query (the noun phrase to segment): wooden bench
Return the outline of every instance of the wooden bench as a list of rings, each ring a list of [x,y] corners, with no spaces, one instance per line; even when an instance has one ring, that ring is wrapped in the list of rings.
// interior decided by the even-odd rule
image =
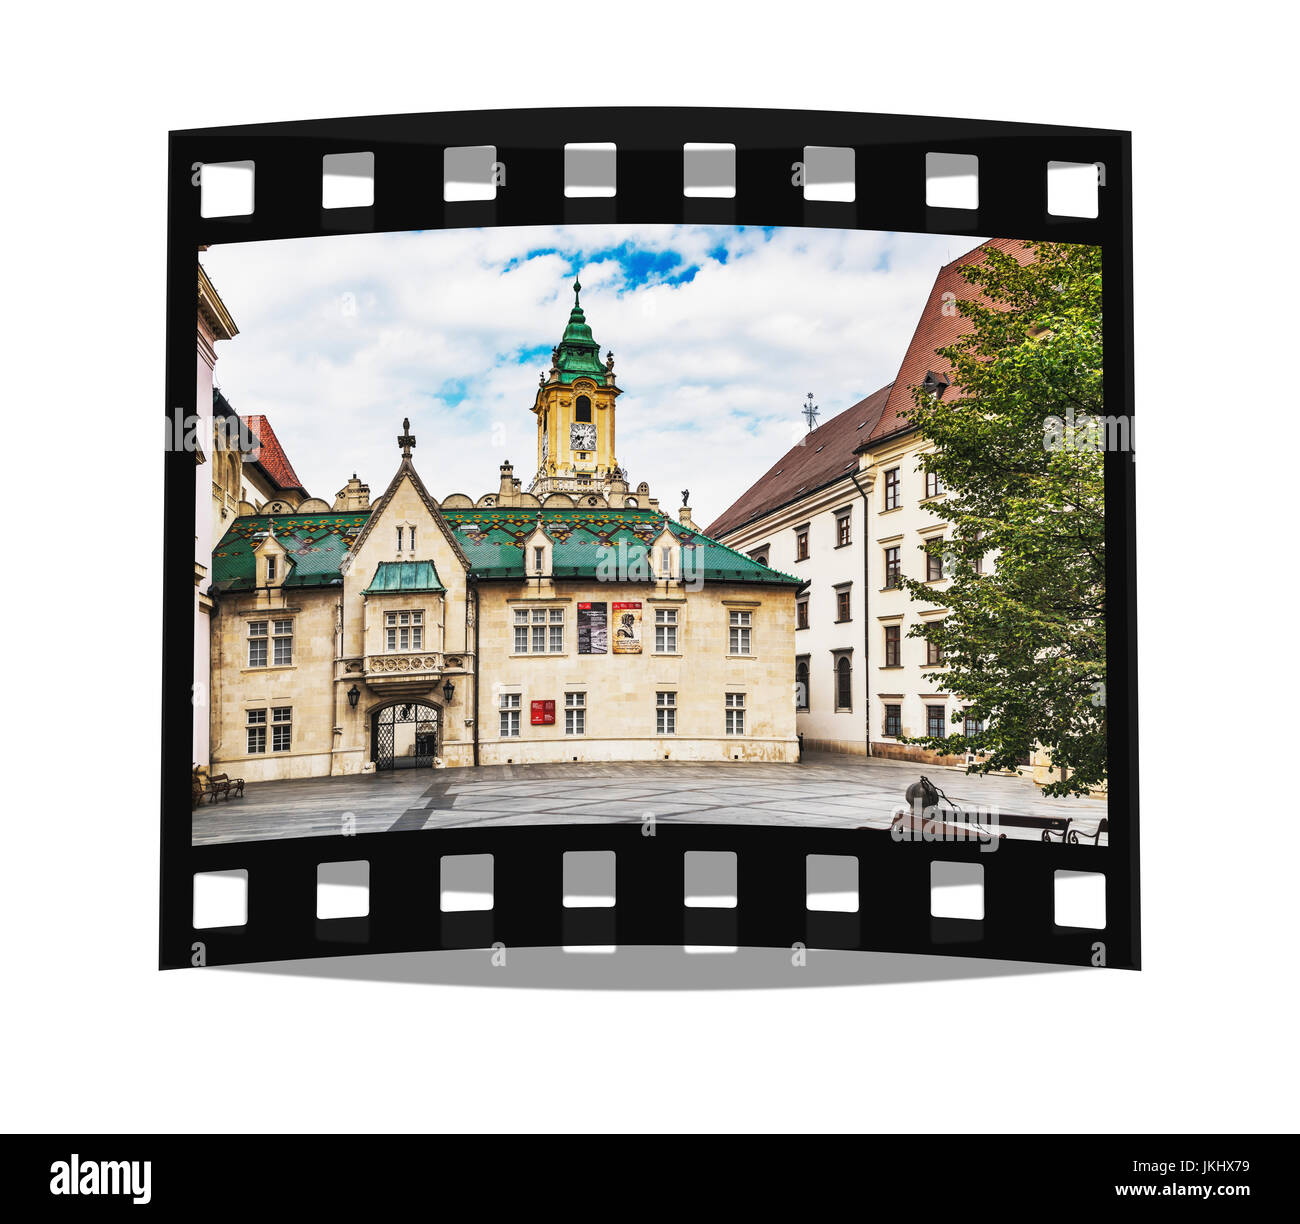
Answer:
[[[243,778],[231,778],[226,773],[210,775],[206,792],[212,796],[210,802],[215,803],[218,798],[228,799],[233,796],[243,798],[245,782]]]

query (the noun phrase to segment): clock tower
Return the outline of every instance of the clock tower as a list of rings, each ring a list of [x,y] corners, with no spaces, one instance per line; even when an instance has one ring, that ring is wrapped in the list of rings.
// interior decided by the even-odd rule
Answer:
[[[532,410],[537,418],[538,467],[529,491],[534,494],[599,492],[610,481],[621,478],[615,455],[615,401],[621,390],[615,383],[613,353],[609,352],[603,364],[580,303],[581,284],[574,279],[575,301],[561,341],[553,350],[549,372],[542,375]]]

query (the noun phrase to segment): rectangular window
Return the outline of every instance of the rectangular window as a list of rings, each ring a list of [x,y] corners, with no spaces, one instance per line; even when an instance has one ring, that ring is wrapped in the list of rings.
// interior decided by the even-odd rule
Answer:
[[[660,576],[666,578],[672,576],[671,563],[672,551],[670,547],[662,547],[660,551]]]
[[[745,693],[725,693],[725,716],[726,734],[730,736],[739,736],[745,734]]]
[[[926,645],[926,661],[927,665],[937,665],[943,663],[943,651],[939,644],[935,641],[930,640],[927,636]]]
[[[901,704],[887,704],[884,708],[883,736],[891,738],[899,738],[901,734]]]
[[[414,525],[409,528],[409,549],[414,550],[416,546],[416,529]]]
[[[396,547],[398,552],[403,551],[403,528],[399,525],[396,529]]]
[[[926,580],[931,582],[940,580],[944,577],[943,568],[943,557],[941,552],[926,551]],[[928,546],[939,541],[927,541]]]
[[[564,652],[564,610],[560,608],[516,609],[514,615],[514,653],[559,654]]]
[[[927,498],[939,496],[945,492],[946,490],[938,474],[932,471],[925,472],[925,495]]]
[[[266,560],[266,571],[268,584],[274,582],[276,578],[277,566],[277,558],[274,556],[268,556]]]
[[[807,560],[810,554],[809,543],[809,529],[805,527],[796,530],[796,561]]]
[[[836,590],[836,608],[837,612],[836,619],[838,623],[846,622],[851,620],[851,591],[848,587]]]
[[[678,627],[678,612],[674,609],[655,609],[655,653],[677,653],[678,647],[677,631]]]
[[[900,468],[891,468],[884,473],[884,507],[886,511],[896,509],[901,505],[900,480]]]
[[[806,597],[798,600],[796,604],[796,628],[801,630],[809,628],[809,601]]]
[[[676,691],[657,691],[656,696],[656,735],[673,735],[676,731]]]
[[[273,752],[282,752],[290,750],[291,742],[292,707],[273,707],[272,712],[272,740],[271,747]]]
[[[288,666],[292,664],[293,658],[293,623],[291,619],[278,619],[273,622],[273,661],[276,666]]]
[[[752,614],[747,611],[730,611],[729,616],[729,653],[733,655],[751,655],[751,628]]]
[[[503,693],[500,698],[499,708],[500,728],[500,736],[503,738],[520,737],[521,704],[522,698],[520,693]]]
[[[842,547],[851,544],[851,516],[848,512],[837,517],[836,523],[837,539],[837,546]]]
[[[966,713],[963,722],[963,732],[966,737],[973,737],[982,734],[985,729],[985,720]]]
[[[391,652],[419,651],[423,649],[423,611],[406,611],[385,613],[386,649]]]
[[[884,628],[885,667],[896,667],[901,666],[901,625],[889,625]]]
[[[565,735],[585,735],[586,696],[585,692],[565,692]]]
[[[247,710],[246,717],[246,729],[247,751],[250,754],[266,753],[266,743],[267,713],[266,709]]]
[[[895,589],[900,585],[901,567],[900,548],[895,546],[884,549],[885,577],[885,589]]]
[[[927,735],[931,737],[943,737],[946,733],[945,727],[946,723],[946,714],[945,707],[941,705],[927,705]]]
[[[268,662],[268,622],[264,621],[249,622],[248,661],[248,667],[266,667]]]
[[[544,568],[544,547],[534,547],[534,569],[536,573],[542,573]]]

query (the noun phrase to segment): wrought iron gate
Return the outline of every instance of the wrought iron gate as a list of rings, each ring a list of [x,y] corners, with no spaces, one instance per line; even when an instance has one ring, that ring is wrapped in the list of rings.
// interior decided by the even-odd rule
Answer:
[[[438,708],[430,703],[413,701],[396,703],[378,710],[372,715],[372,758],[378,771],[408,768],[431,767],[437,748]]]

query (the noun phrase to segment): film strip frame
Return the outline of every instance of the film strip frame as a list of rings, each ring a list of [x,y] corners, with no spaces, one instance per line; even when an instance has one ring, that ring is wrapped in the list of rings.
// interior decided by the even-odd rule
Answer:
[[[505,946],[656,945],[773,946],[940,954],[1076,965],[1096,964],[1099,941],[1108,967],[1140,967],[1139,911],[1134,470],[1131,450],[1106,453],[1109,779],[1108,846],[1006,841],[991,855],[972,842],[894,841],[888,834],[861,830],[659,823],[653,838],[633,824],[456,828],[191,846],[188,751],[192,712],[194,457],[173,448],[165,456],[160,968],[175,968],[370,953]],[[1131,170],[1130,136],[1126,132],[946,118],[803,111],[665,108],[585,108],[432,113],[199,129],[171,133],[169,146],[166,413],[194,411],[194,259],[200,245],[354,233],[540,224],[643,223],[794,226],[1016,237],[1095,244],[1105,249],[1107,324],[1105,395],[1110,413],[1133,413]],[[488,145],[510,172],[493,200],[443,201],[443,149]],[[563,902],[563,853],[585,849],[615,852],[617,900],[612,908],[567,908]],[[239,927],[193,928],[194,874],[237,869],[248,871],[247,921]],[[808,146],[854,149],[857,191],[852,201],[807,200],[790,173]],[[930,875],[932,862],[978,862],[985,872],[983,920],[931,917]],[[366,918],[316,918],[317,865],[360,859],[370,863],[370,911]],[[201,217],[198,165],[244,161],[256,166],[255,209],[245,217]],[[440,860],[469,853],[494,856],[492,909],[444,913],[439,906]],[[738,858],[735,908],[685,906],[684,856],[689,851],[733,851]],[[1048,163],[1097,163],[1104,178],[1097,218],[1057,217],[1047,212]],[[978,156],[978,209],[935,208],[926,204],[925,157],[934,151]],[[808,909],[805,857],[812,854],[857,858],[859,909],[853,914]],[[374,154],[374,201],[368,208],[321,208],[322,157],[364,151]],[[564,146],[605,141],[617,146],[617,192],[610,197],[567,197],[564,190]],[[1105,874],[1105,929],[1056,926],[1054,876],[1058,870]],[[682,149],[686,143],[734,144],[736,192],[730,199],[684,195]]]

